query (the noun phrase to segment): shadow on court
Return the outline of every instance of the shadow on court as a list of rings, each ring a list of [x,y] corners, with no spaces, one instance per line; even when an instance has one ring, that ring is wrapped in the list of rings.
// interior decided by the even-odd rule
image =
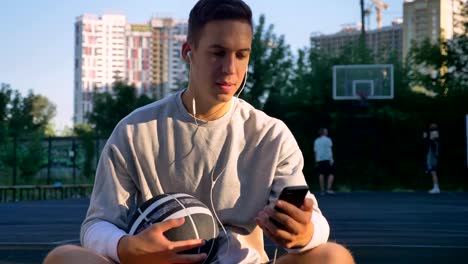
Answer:
[[[431,195],[424,193],[393,193],[371,192],[355,192],[353,193],[338,193],[332,196],[317,196],[320,208],[329,221],[331,228],[330,241],[335,241],[346,246],[352,251],[357,263],[463,263],[468,249],[468,193],[444,193],[437,195]],[[80,224],[85,214],[89,200],[79,199],[77,200],[26,202],[0,204],[0,264],[9,263],[40,263],[48,251],[57,245],[71,243],[78,243]],[[266,241],[266,249],[271,256],[274,251],[274,245]]]

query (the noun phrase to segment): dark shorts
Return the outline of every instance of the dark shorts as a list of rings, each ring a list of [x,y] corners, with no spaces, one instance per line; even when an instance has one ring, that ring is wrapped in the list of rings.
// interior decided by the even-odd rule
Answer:
[[[437,172],[438,170],[438,169],[437,165],[426,165],[426,173]]]
[[[334,166],[332,165],[330,165],[330,161],[328,160],[324,161],[319,161],[317,166],[318,174],[321,175],[326,175],[335,174]]]
[[[439,163],[437,158],[431,158],[433,159],[428,158],[426,162],[426,172],[429,173],[435,171],[433,172],[437,172]]]

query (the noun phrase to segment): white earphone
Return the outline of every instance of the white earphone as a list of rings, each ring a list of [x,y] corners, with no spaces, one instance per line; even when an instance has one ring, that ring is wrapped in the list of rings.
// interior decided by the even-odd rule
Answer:
[[[212,171],[210,177],[211,182],[210,195],[210,202],[211,208],[215,217],[227,239],[227,250],[224,255],[228,255],[230,250],[230,239],[228,233],[218,216],[215,209],[213,201],[213,190],[217,182],[217,181],[226,169],[226,164],[216,178],[214,174],[217,164],[215,161],[215,166]],[[196,109],[195,90],[194,95],[192,99],[192,110],[193,114],[194,122],[197,126],[197,132],[199,125],[196,118]],[[241,88],[235,97],[239,97],[245,86],[247,81],[247,75],[248,69],[246,71],[243,82]],[[192,62],[191,53],[190,49],[187,53],[187,59],[190,66],[189,70],[189,74],[191,74],[192,68]],[[234,113],[238,106],[236,103],[236,109],[232,112]],[[215,263],[220,261],[216,259],[214,263]]]
[[[188,51],[187,54],[188,60],[190,65],[191,63],[191,51]]]

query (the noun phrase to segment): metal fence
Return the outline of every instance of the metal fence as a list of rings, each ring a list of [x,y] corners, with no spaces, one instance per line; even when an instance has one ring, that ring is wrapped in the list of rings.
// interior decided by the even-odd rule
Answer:
[[[91,184],[80,184],[76,185],[64,185],[60,186],[50,185],[27,185],[5,186],[0,186],[0,202],[13,202],[29,200],[41,200],[77,198],[89,197],[92,191],[93,185]]]
[[[76,137],[47,137],[45,138],[8,138],[2,141],[0,145],[0,186],[33,185],[50,185],[55,183],[62,184],[79,184],[92,183],[95,171],[99,157],[107,139],[95,138],[88,140]]]

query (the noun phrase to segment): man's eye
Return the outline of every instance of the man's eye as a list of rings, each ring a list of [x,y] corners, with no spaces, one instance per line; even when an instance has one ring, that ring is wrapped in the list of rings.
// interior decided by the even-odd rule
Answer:
[[[220,57],[224,56],[224,52],[222,51],[218,51],[220,52],[214,52],[213,54],[218,57]]]
[[[237,56],[237,58],[242,59],[246,58],[247,56],[247,54],[242,53],[238,53]]]

